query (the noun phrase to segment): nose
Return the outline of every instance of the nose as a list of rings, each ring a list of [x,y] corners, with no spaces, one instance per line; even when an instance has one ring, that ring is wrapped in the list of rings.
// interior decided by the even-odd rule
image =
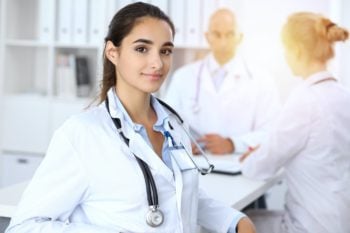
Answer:
[[[158,53],[154,53],[151,57],[151,65],[152,69],[156,70],[160,70],[163,66],[163,61],[161,55]]]

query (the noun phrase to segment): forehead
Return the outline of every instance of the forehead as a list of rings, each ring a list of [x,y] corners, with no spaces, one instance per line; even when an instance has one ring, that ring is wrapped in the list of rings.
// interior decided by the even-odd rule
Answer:
[[[150,40],[156,43],[158,42],[161,43],[172,41],[172,32],[171,28],[167,22],[163,20],[150,17],[145,17],[137,20],[129,34],[123,39],[126,41],[133,41],[141,38]]]
[[[213,15],[210,21],[209,26],[209,30],[212,31],[229,31],[236,30],[237,26],[236,20],[234,16],[231,14],[227,12],[218,12],[218,13]]]

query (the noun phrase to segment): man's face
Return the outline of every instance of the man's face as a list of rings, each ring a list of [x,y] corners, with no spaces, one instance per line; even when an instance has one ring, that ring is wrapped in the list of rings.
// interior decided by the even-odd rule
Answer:
[[[238,30],[237,25],[233,16],[224,12],[222,12],[213,16],[210,21],[209,25],[209,29],[206,35],[207,40],[212,51],[216,57],[224,59],[229,59],[233,57],[236,51],[236,49],[241,40],[242,36]]]

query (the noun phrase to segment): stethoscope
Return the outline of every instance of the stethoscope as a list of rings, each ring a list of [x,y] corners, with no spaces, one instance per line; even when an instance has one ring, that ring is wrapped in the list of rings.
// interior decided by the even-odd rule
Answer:
[[[205,61],[202,61],[199,67],[199,69],[196,76],[196,82],[195,91],[194,102],[192,108],[192,110],[194,114],[198,114],[200,110],[199,99],[200,94],[201,90],[201,82],[203,71],[205,67],[206,64],[205,64],[207,60],[203,60]],[[243,64],[247,74],[249,78],[252,78],[252,74],[245,60],[245,59],[242,58]]]
[[[164,216],[163,212],[159,209],[159,205],[157,188],[152,174],[147,164],[137,156],[133,154],[135,156],[136,160],[142,171],[145,181],[146,186],[147,198],[149,209],[146,215],[146,222],[149,226],[153,227],[157,227],[161,225],[164,220]],[[193,137],[189,132],[183,125],[184,121],[174,109],[164,102],[157,98],[157,99],[162,105],[164,107],[174,115],[175,115],[178,122],[182,127],[184,131],[191,140],[196,146],[199,150],[205,159],[208,164],[208,168],[200,168],[194,161],[189,151],[182,144],[181,146],[185,151],[187,155],[190,159],[198,171],[203,175],[211,173],[215,166],[210,163],[205,153],[201,148]],[[123,140],[125,144],[129,147],[129,143],[130,139],[125,136],[122,130],[121,121],[119,118],[115,118],[111,116],[109,106],[109,101],[107,96],[105,103],[107,110],[120,136]],[[164,135],[169,141],[172,146],[176,147],[175,143],[169,131],[165,131]],[[174,129],[172,125],[168,122],[170,129]]]

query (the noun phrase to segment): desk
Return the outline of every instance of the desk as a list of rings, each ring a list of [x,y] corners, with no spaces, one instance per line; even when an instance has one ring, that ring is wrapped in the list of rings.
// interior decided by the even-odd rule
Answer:
[[[14,213],[17,205],[21,197],[24,190],[28,184],[28,182],[23,182],[25,183],[20,183],[15,185],[9,186],[0,190],[0,217],[11,217]]]
[[[277,183],[281,178],[282,174],[280,173],[268,181],[257,181],[249,179],[241,175],[234,176],[215,174],[211,174],[203,176],[201,174],[199,180],[201,188],[206,191],[208,195],[229,205],[239,210],[240,210],[266,192],[271,187]],[[28,184],[28,182],[24,182],[0,190],[0,217],[11,217],[14,213],[17,205],[25,188]]]
[[[249,179],[241,175],[234,176],[217,174],[209,174],[204,176],[200,176],[199,182],[201,187],[207,194],[213,198],[221,201],[235,208],[235,209],[242,210],[246,206],[252,202],[265,193],[265,192],[279,181],[281,180],[282,176],[282,172],[279,172],[276,176],[266,181],[260,181]]]

